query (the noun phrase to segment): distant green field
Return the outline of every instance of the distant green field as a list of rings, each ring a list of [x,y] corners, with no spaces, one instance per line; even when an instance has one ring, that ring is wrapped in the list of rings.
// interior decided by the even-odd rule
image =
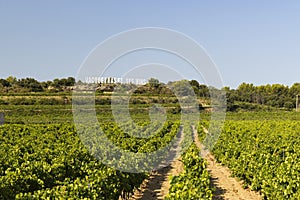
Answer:
[[[8,124],[52,124],[69,123],[73,123],[73,118],[72,105],[0,105],[0,112],[3,112],[5,115],[5,123]],[[130,114],[133,119],[137,119],[150,120],[149,115],[149,105],[143,104],[137,104],[130,107]],[[96,105],[95,108],[97,115],[100,122],[107,121],[113,121],[114,118],[112,114],[110,105]],[[166,105],[167,115],[168,119],[180,119],[177,109],[174,105]]]

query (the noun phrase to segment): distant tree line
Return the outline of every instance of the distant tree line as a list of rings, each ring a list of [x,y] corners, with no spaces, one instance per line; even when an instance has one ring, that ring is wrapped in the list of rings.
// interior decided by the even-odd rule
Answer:
[[[16,77],[10,76],[8,78],[4,79],[0,79],[0,92],[3,93],[12,93],[33,92],[57,92],[70,90],[71,88],[75,83],[75,78],[71,77],[58,79],[59,78],[57,78],[52,81],[48,81],[40,82],[33,78],[25,78],[17,79]]]
[[[226,92],[227,106],[227,110],[232,111],[237,110],[242,104],[244,109],[253,108],[262,108],[258,106],[266,106],[278,108],[283,108],[290,109],[295,108],[296,104],[296,95],[300,95],[300,83],[295,83],[290,87],[285,85],[279,84],[271,84],[256,86],[250,83],[243,83],[236,89],[231,89],[228,87],[221,88]],[[171,88],[178,93],[182,95],[188,95],[192,92],[190,90],[186,89],[185,84],[188,83],[194,91],[194,94],[201,98],[209,98],[212,93],[216,94],[214,91],[218,89],[211,87],[209,87],[194,80],[189,81],[185,80],[180,80],[182,81],[170,82],[166,85]],[[157,88],[157,91],[162,91],[163,94],[165,90],[163,90],[164,86],[156,80],[149,80],[149,83],[152,88]],[[143,92],[148,90],[145,88]]]
[[[295,107],[296,101],[296,95],[300,95],[300,83],[294,83],[291,87],[280,84],[270,84],[259,86],[255,86],[249,83],[243,83],[236,88],[235,90],[228,87],[221,88],[226,91],[227,105],[227,109],[234,111],[243,103],[248,106],[257,105],[291,109]],[[131,84],[119,84],[119,89],[126,91],[132,90],[134,95],[153,95],[174,96],[174,92],[177,95],[184,96],[195,95],[200,98],[207,99],[211,96],[211,91],[218,89],[199,83],[197,80],[184,80],[169,82],[167,84],[159,82],[159,80],[154,78],[150,78],[147,84],[138,86]],[[75,83],[75,78],[71,77],[58,79],[58,77],[52,81],[46,81],[40,82],[33,78],[24,78],[18,79],[10,75],[7,79],[0,79],[0,93],[43,92],[62,92],[71,91]],[[112,92],[117,85],[117,83],[109,84],[101,83],[96,89],[99,93],[106,92]]]
[[[252,84],[247,83],[243,83],[236,89],[231,89],[228,87],[224,88],[226,92],[227,96],[227,104],[228,110],[235,110],[237,106],[237,102],[242,102],[269,106],[279,108],[285,108],[290,109],[295,108],[296,104],[296,95],[300,95],[300,83],[294,83],[291,87],[280,84],[274,84],[270,85],[270,84],[259,86],[255,86]]]

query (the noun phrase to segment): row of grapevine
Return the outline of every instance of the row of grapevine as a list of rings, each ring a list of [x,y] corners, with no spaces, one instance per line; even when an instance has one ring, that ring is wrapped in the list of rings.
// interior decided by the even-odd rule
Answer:
[[[133,192],[134,188],[138,187],[147,175],[144,173],[130,173],[122,172],[104,165],[92,156],[85,147],[77,134],[73,125],[61,124],[53,124],[49,125],[5,125],[0,127],[0,199],[52,199],[56,198],[65,199],[80,199],[84,198],[97,199],[118,199],[120,196],[127,197]],[[179,123],[175,122],[166,122],[163,128],[153,136],[149,138],[131,138],[114,123],[106,123],[101,125],[110,139],[118,145],[125,149],[140,152],[149,151],[150,147],[156,146],[153,150],[160,148],[169,142],[176,135],[179,130]]]
[[[300,126],[299,122],[286,120],[281,121],[273,120],[264,121],[254,120],[246,121],[227,121],[223,131],[216,145],[214,146],[213,153],[218,161],[228,166],[232,170],[233,175],[243,180],[245,187],[249,187],[253,190],[259,191],[265,199],[300,199],[300,166],[299,162],[300,156]],[[199,129],[200,136],[204,133]]]
[[[202,157],[201,158],[200,149],[193,142],[189,147],[186,152],[183,153],[181,160],[184,165],[184,171],[177,176],[173,176],[170,183],[171,185],[168,195],[164,198],[167,200],[172,200],[201,199],[212,199],[213,195],[213,190],[211,187],[210,176],[206,168],[206,163]],[[188,143],[193,137],[193,132],[192,128],[189,123],[186,122],[184,128],[185,140],[181,142]]]

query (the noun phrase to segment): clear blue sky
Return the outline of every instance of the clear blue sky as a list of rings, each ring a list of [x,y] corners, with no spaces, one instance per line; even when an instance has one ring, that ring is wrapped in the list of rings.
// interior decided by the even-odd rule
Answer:
[[[218,67],[225,85],[235,88],[242,82],[248,82],[256,85],[278,83],[289,85],[300,81],[300,1],[296,0],[283,1],[271,0],[231,0],[225,1],[209,0],[205,1],[197,0],[192,1],[166,0],[162,1],[158,0],[146,1],[137,0],[117,1],[113,0],[107,1],[81,1],[53,0],[49,1],[29,0],[23,1],[7,0],[0,0],[0,77],[5,78],[12,75],[18,78],[27,77],[33,77],[39,80],[50,80],[63,77],[75,76],[83,60],[97,44],[112,35],[132,28],[153,26],[173,29],[186,34],[193,38],[205,48]]]

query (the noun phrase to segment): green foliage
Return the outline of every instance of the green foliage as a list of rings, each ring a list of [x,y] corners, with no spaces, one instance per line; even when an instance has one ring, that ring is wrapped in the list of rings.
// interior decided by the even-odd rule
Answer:
[[[252,120],[263,121],[261,120],[282,121],[288,121],[290,120],[295,121],[299,121],[300,119],[300,113],[298,112],[277,111],[276,110],[274,111],[262,111],[256,112],[258,111],[248,112],[227,112],[226,115],[226,120],[230,121],[232,120],[237,121]],[[203,113],[202,116],[203,119],[205,119],[205,121],[210,120],[208,112],[207,114]]]
[[[18,93],[39,92],[45,92],[53,91],[51,92],[67,91],[71,91],[70,87],[74,85],[75,83],[75,78],[73,77],[64,78],[60,79],[55,79],[52,81],[40,82],[33,78],[28,78],[30,77],[18,79],[15,77],[11,76],[6,79],[0,79],[0,92]]]
[[[25,78],[18,80],[17,85],[23,88],[25,88],[28,90],[26,91],[33,92],[39,92],[43,91],[43,89],[41,85],[42,84],[38,82],[38,81],[33,78]]]
[[[228,102],[227,106],[229,111],[234,111],[240,108],[248,110],[244,107],[239,107],[241,106],[235,102],[242,102],[254,104],[253,106],[250,106],[250,109],[262,109],[256,104],[267,106],[279,108],[286,108],[288,109],[295,108],[295,98],[297,94],[300,94],[300,84],[296,83],[291,87],[279,84],[274,84],[270,85],[270,84],[259,86],[254,86],[253,84],[243,83],[235,90],[226,88],[227,92],[227,102]]]
[[[160,83],[158,79],[152,78],[151,77],[148,81],[148,84],[152,87],[158,87]]]
[[[10,82],[5,79],[0,79],[0,84],[4,87],[10,87],[11,86]]]
[[[132,192],[133,188],[138,186],[145,177],[145,174],[134,174],[124,173],[105,166],[91,156],[82,144],[75,132],[74,127],[70,125],[5,125],[0,127],[0,199],[44,199],[51,198],[76,199],[81,198],[104,199],[118,199],[119,195],[127,196]]]
[[[147,175],[144,173],[128,173],[122,172],[104,165],[93,157],[83,145],[76,132],[73,125],[61,124],[53,124],[49,125],[4,125],[0,127],[0,199],[110,199],[119,199],[119,197],[128,198],[134,189],[138,187]],[[101,127],[107,137],[116,145],[128,151],[137,152],[151,152],[160,149],[169,144],[179,131],[179,122],[173,122],[167,121],[162,128],[158,130],[159,124],[152,126],[147,126],[149,122],[139,122],[138,126],[132,123],[127,123],[121,128],[115,123],[111,122],[102,124]],[[142,134],[151,135],[151,137],[143,138],[130,137],[129,131],[136,131],[131,134]],[[149,162],[155,158],[148,158]]]
[[[187,80],[179,80],[181,81],[177,81],[170,85],[170,86],[176,95],[178,97],[191,96],[195,96],[194,89],[197,89],[191,86],[189,81]]]
[[[2,110],[5,115],[5,122],[8,124],[43,124],[72,123],[73,121],[73,116],[72,109],[71,105],[0,105],[0,110]]]
[[[227,121],[219,140],[214,147],[213,153],[218,161],[228,166],[232,171],[234,176],[238,177],[244,181],[245,187],[249,187],[254,190],[260,191],[265,199],[300,199],[300,167],[299,163],[300,153],[300,140],[299,136],[300,128],[299,122],[286,119],[282,121],[272,120]]]
[[[300,94],[300,83],[296,83],[289,87],[284,85],[278,84],[255,86],[249,83],[243,83],[236,89],[230,89],[229,87],[225,87],[227,102],[227,110],[229,111],[269,109],[269,107],[284,108],[288,110],[295,108],[295,97]],[[102,83],[96,87],[96,94],[101,96],[110,95],[117,87],[120,93],[121,92],[131,91],[133,96],[151,96],[166,97],[169,99],[163,101],[170,103],[179,96],[192,96],[194,95],[199,98],[200,102],[206,104],[209,108],[211,103],[209,99],[211,96],[216,98],[223,99],[223,96],[217,96],[221,89],[214,88],[200,83],[196,80],[183,80],[171,82],[168,82],[168,84],[160,83],[158,79],[154,78],[150,78],[147,84],[143,85],[127,84],[116,83],[111,77],[104,82],[108,83]],[[39,82],[33,78],[26,78],[18,79],[15,77],[11,76],[5,79],[0,79],[0,96],[23,96],[37,96],[49,96],[50,92],[52,94],[65,92],[70,94],[74,88],[76,81],[74,77],[62,78],[61,79],[57,78],[52,81]],[[40,103],[43,105],[62,104],[54,98],[50,101],[44,100]],[[25,97],[23,105],[35,105],[39,103],[37,100],[29,100]],[[95,103],[108,105],[111,101],[100,98]],[[0,104],[13,104],[13,102],[6,99],[0,99]],[[140,103],[139,99],[132,98],[134,104]],[[82,83],[83,88],[85,88],[89,85],[78,80],[78,83]],[[146,103],[148,102],[142,99],[142,103]],[[22,104],[20,101],[16,105]],[[72,100],[70,98],[69,104]]]
[[[206,168],[206,163],[200,155],[200,151],[193,142],[183,155],[182,154],[181,160],[184,165],[184,171],[177,176],[173,176],[170,183],[171,185],[168,195],[164,198],[167,200],[172,200],[201,199],[207,199],[211,200],[213,196],[213,190],[210,185],[211,185],[210,180],[210,176]],[[186,139],[192,139],[192,132],[191,127],[187,125],[187,122],[185,128]]]

